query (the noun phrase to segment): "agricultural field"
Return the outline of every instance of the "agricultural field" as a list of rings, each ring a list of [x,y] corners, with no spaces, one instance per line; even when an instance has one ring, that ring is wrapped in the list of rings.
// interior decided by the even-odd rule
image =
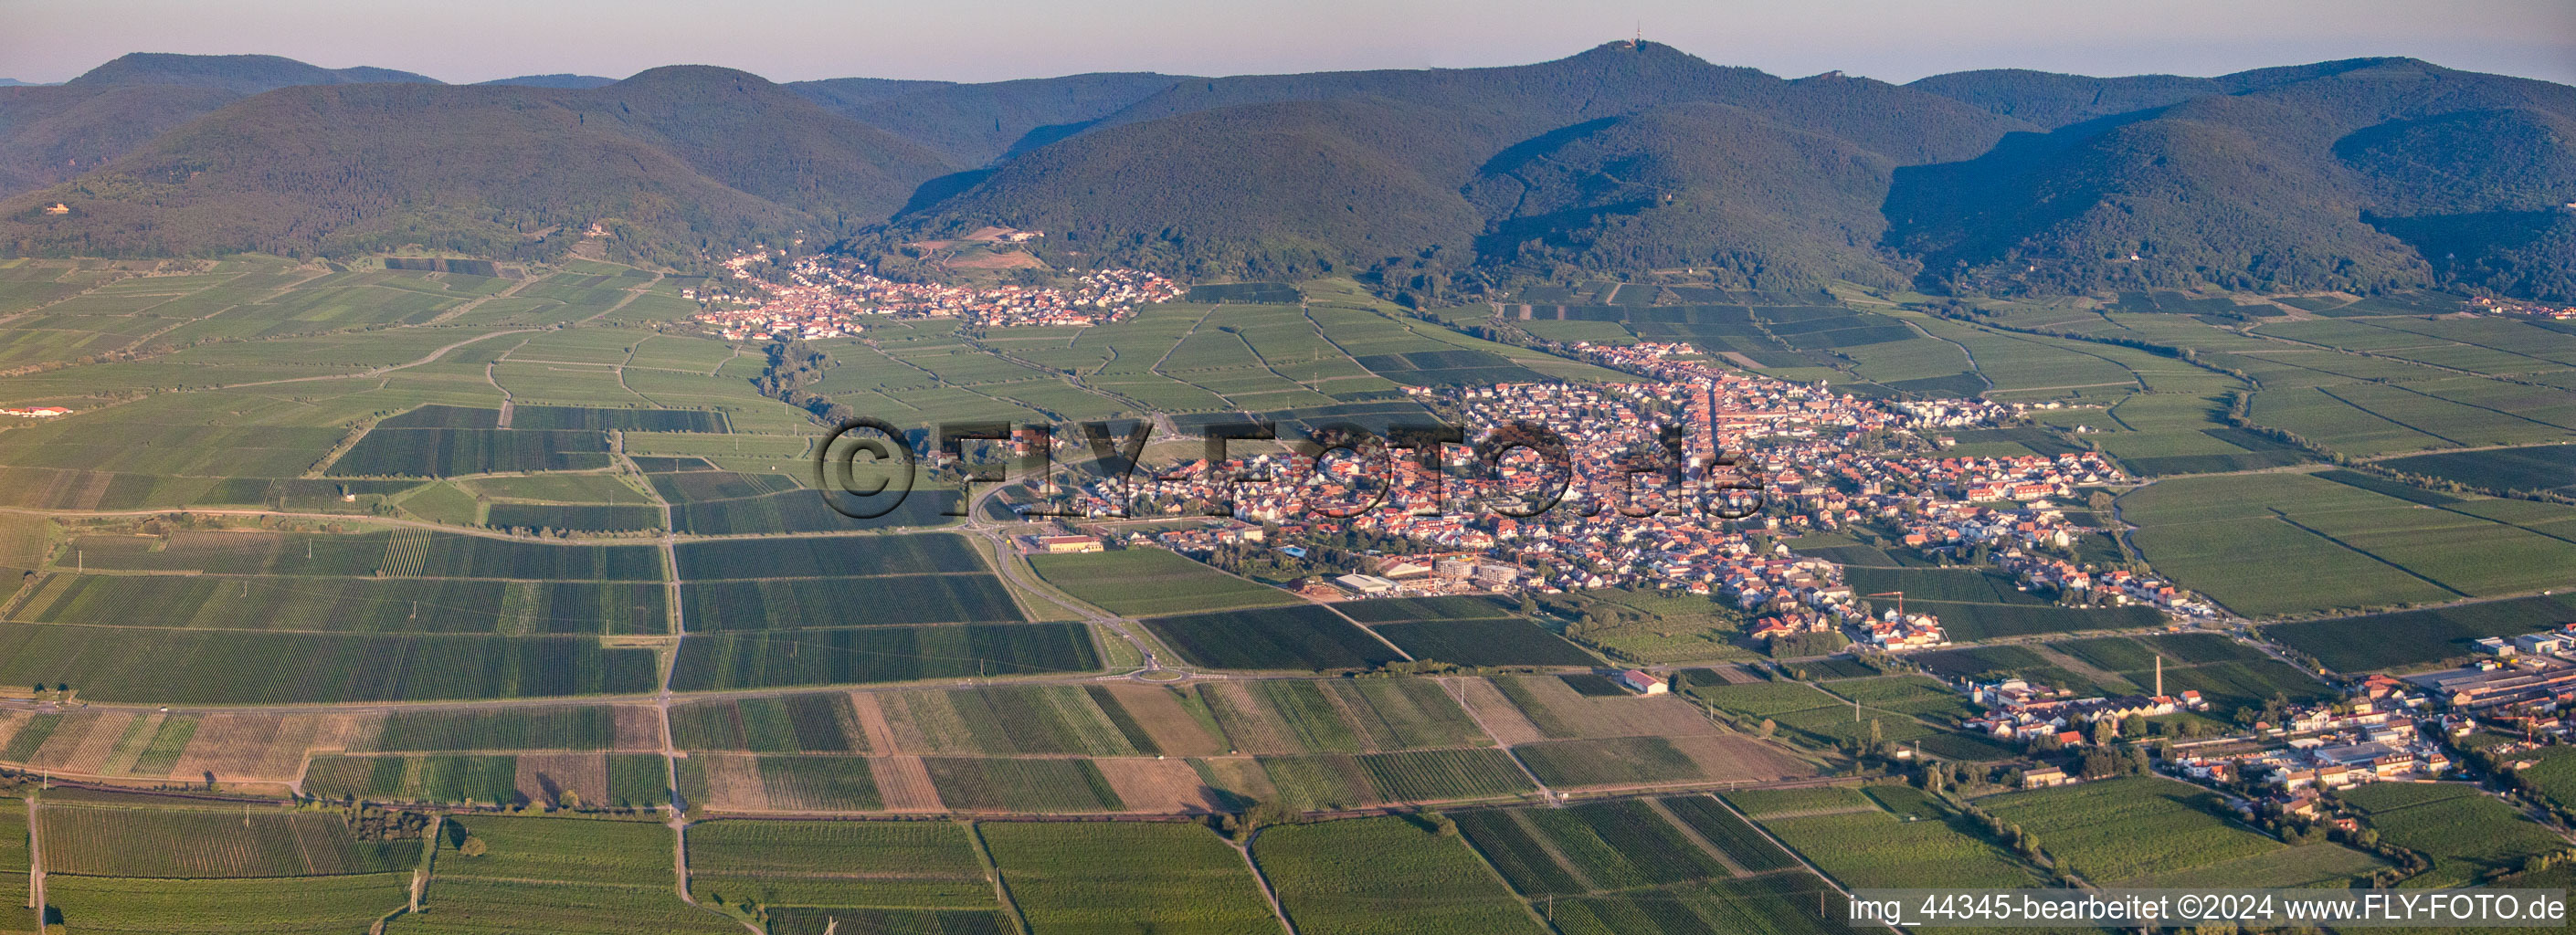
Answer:
[[[1668,813],[1648,800],[1628,799],[1586,803],[1562,809],[1485,810],[1461,814],[1456,820],[1468,839],[1524,895],[1577,896],[1600,891],[1646,888],[1730,876],[1731,868],[1666,817]]]
[[[187,807],[180,801],[126,797],[119,801],[47,803],[37,811],[48,873],[109,877],[183,879],[307,877],[406,871],[418,862],[422,849],[419,840],[360,841],[338,812],[286,811],[278,807]]]
[[[1726,791],[1720,795],[1730,805],[1750,818],[1761,820],[1819,814],[1874,810],[1878,807],[1855,786],[1835,785],[1780,789],[1746,789]]]
[[[995,758],[927,757],[923,760],[942,801],[954,810],[1001,813],[1066,813],[1121,811],[1126,805],[1100,767],[1088,759],[1056,758]]]
[[[1434,660],[1472,667],[1495,666],[1593,666],[1598,661],[1574,645],[1527,620],[1516,618],[1490,618],[1486,619],[1413,621],[1376,624],[1370,628],[1416,660]]]
[[[1864,809],[1757,818],[1762,826],[1789,848],[1847,887],[1985,887],[2018,888],[2038,885],[2038,872],[2006,849],[1983,838],[1983,828],[1957,816],[1935,821],[1907,821],[1871,806]],[[1849,790],[1842,790],[1850,801],[1865,802]]]
[[[2564,491],[2576,486],[2576,445],[2560,444],[2469,452],[2428,454],[2377,461],[2376,466],[2401,472],[2432,477],[2492,491]]]
[[[1280,930],[1240,853],[1200,824],[985,822],[977,828],[1032,935],[1062,932],[1276,933]]]
[[[1253,856],[1271,883],[1285,912],[1300,932],[1318,935],[1401,932],[1444,933],[1541,932],[1540,921],[1492,875],[1459,837],[1443,835],[1403,818],[1381,816],[1266,829],[1253,847]]]
[[[557,753],[525,752],[512,754],[315,755],[303,778],[303,786],[317,795],[386,802],[473,803],[511,805],[649,807],[668,801],[663,759],[657,754]]]
[[[631,931],[641,924],[673,934],[741,932],[738,922],[681,902],[674,892],[672,830],[652,822],[480,815],[447,818],[452,828],[440,837],[421,913],[401,915],[385,928],[387,932],[507,932],[540,931],[582,935]],[[478,843],[479,855],[468,856],[468,842]]]
[[[896,536],[848,536],[704,541],[684,543],[676,548],[681,577],[688,580],[883,576],[986,570],[981,554],[962,536],[951,534],[919,534]]]
[[[1492,743],[1451,693],[1453,686],[1429,679],[1269,679],[1241,682],[1209,682],[1197,686],[1189,713],[1205,717],[1233,749],[1255,753],[1351,752],[1488,745]]]
[[[405,872],[308,878],[170,880],[96,877],[48,873],[46,883],[47,904],[59,912],[65,932],[164,933],[216,935],[249,931],[287,935],[322,935],[366,930],[377,920],[405,905],[412,874]]]
[[[1219,611],[1297,603],[1301,600],[1288,592],[1223,573],[1191,559],[1163,549],[1141,548],[1110,552],[1028,556],[1029,566],[1050,584],[1075,597],[1123,616],[1151,616]]]
[[[1759,873],[1798,866],[1795,859],[1730,807],[1709,796],[1679,796],[1657,800],[1666,811],[1714,847],[1734,866],[1748,872]]]
[[[508,635],[660,632],[668,629],[663,587],[653,584],[597,582],[515,582],[462,579],[320,579],[291,577],[78,575],[57,573],[41,577],[6,620],[45,624],[163,628],[173,630],[216,630]]]
[[[2385,841],[2424,854],[2432,860],[2433,868],[2400,884],[2406,888],[2472,886],[2488,876],[2518,869],[2525,857],[2564,849],[2567,843],[2556,834],[2524,818],[2517,809],[2468,785],[2425,785],[2398,783],[2371,783],[2339,793],[2339,797],[2359,810]]]
[[[1355,758],[1379,800],[1389,802],[1439,802],[1517,797],[1536,791],[1509,753],[1496,749],[1445,749],[1361,754]]]
[[[764,821],[731,819],[695,824],[687,832],[692,894],[701,900],[738,904],[755,902],[774,911],[782,907],[855,907],[996,912],[1000,909],[990,877],[978,859],[969,825],[943,821]]]
[[[2463,660],[2473,655],[2473,640],[2494,636],[2511,636],[2548,628],[2576,616],[2576,596],[2530,596],[2498,601],[2464,603],[2448,607],[2277,624],[2263,628],[2266,637],[2315,657],[2321,663],[2337,671],[2356,672],[2386,669],[2407,670]]]
[[[867,722],[883,722],[887,740],[905,753],[1004,754],[1085,754],[1105,756],[1152,755],[1164,752],[1151,731],[1122,701],[1119,693],[1103,686],[1001,685],[971,689],[909,691],[872,693],[855,701],[868,708]],[[1178,712],[1155,711],[1157,726]]]
[[[1143,625],[1191,665],[1227,669],[1328,671],[1333,669],[1368,668],[1401,659],[1399,652],[1326,607],[1308,603],[1290,606],[1239,611],[1150,618]]]
[[[670,712],[672,743],[682,750],[770,753],[845,753],[865,750],[865,739],[849,696],[842,694],[805,694],[780,697],[706,700],[675,705]]]
[[[1849,930],[1849,925],[1818,912],[1832,888],[1810,873],[1798,872],[1731,880],[1714,880],[1675,887],[1621,892],[1554,902],[1550,905],[1551,925],[1569,935],[1626,935],[1637,932],[1676,935],[1709,932],[1741,932],[1756,935],[1825,935]]]
[[[299,633],[0,623],[0,681],[26,684],[41,680],[75,685],[85,698],[103,701],[228,704],[276,704],[366,701],[442,700],[646,693],[656,685],[652,651],[604,648],[596,637]]]
[[[2180,782],[2148,777],[2128,777],[1989,797],[1978,802],[1989,811],[2037,836],[2043,848],[2056,860],[2073,865],[2076,872],[2101,885],[2184,871],[2280,850],[2287,845],[2235,823],[2213,793]]]
[[[693,691],[810,686],[1098,671],[1102,664],[1090,630],[1079,623],[1028,623],[868,627],[708,634],[689,638],[683,645],[671,677],[674,691]],[[7,631],[0,629],[0,645],[6,644]]]
[[[162,536],[81,536],[76,543],[84,567],[104,571],[196,572],[214,575],[472,578],[520,580],[590,580],[654,582],[662,579],[658,551],[650,546],[558,544],[411,529],[398,532],[338,534],[184,531]]]
[[[371,431],[330,466],[333,476],[360,477],[448,477],[500,473],[593,470],[610,466],[606,437],[600,432],[503,429],[376,429]]]
[[[2526,510],[2511,521],[2486,517],[2469,501],[2428,505],[2302,473],[2176,479],[2137,489],[2121,498],[2124,517],[2139,527],[2134,540],[2153,565],[2242,614],[2257,616],[2336,610],[2379,610],[2409,604],[2450,602],[2479,596],[2506,596],[2562,584],[2549,570],[2576,564],[2576,545],[2542,530],[2576,515],[2570,508]],[[2267,556],[2263,563],[2239,560],[2249,553]]]
[[[1023,622],[1026,618],[1007,587],[991,573],[955,572],[912,575],[685,582],[681,588],[683,619],[690,632],[705,633],[851,627],[884,627],[929,624],[983,624]]]

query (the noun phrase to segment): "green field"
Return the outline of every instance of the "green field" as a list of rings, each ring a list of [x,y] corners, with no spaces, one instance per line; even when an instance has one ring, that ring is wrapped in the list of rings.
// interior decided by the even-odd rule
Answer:
[[[2043,848],[2060,862],[2071,861],[2077,872],[2102,885],[2178,872],[2265,853],[2285,846],[2218,814],[2224,809],[2212,794],[2188,784],[2153,778],[2133,777],[2087,782],[2080,785],[2007,794],[1979,800],[1990,812],[2037,835]]]
[[[2307,474],[2174,479],[2139,489],[2121,498],[2124,517],[2141,527],[2134,535],[2138,546],[2155,566],[2239,612],[2255,616],[2331,610],[2371,610],[2533,591],[2563,583],[2551,570],[2576,564],[2576,543],[2551,535],[2549,525],[2576,517],[2576,511],[2537,505],[2510,520],[2491,518],[2475,503],[2423,504]],[[2239,560],[2253,553],[2269,558],[2261,563]]]
[[[1080,624],[1030,623],[1026,624],[904,626],[714,634],[691,637],[682,647],[671,681],[675,691],[698,691],[912,681],[926,679],[1043,674],[1096,671],[1102,665],[1091,634]],[[6,630],[0,630],[0,645],[5,645]]]
[[[846,694],[811,694],[769,698],[720,699],[676,705],[670,711],[672,741],[680,749],[769,753],[846,753],[864,749],[864,736]]]
[[[1205,827],[1193,824],[1077,824],[986,822],[977,828],[1009,888],[1012,900],[1034,935],[1058,932],[1215,933],[1276,933],[1280,927],[1258,890],[1241,855]]]
[[[1958,816],[1940,821],[1905,821],[1873,807],[1865,811],[1759,819],[1761,825],[1791,849],[1847,887],[1988,887],[2017,888],[2034,886],[2038,878],[2033,869],[2005,849],[1980,837],[1983,829]]]
[[[1400,818],[1364,818],[1267,829],[1257,841],[1252,852],[1277,894],[1283,910],[1301,933],[1328,935],[1367,933],[1489,933],[1541,931],[1539,922],[1482,864],[1462,840],[1442,836]]]
[[[2472,655],[2471,643],[2484,637],[2511,636],[2546,629],[2576,615],[2576,596],[2536,596],[2488,602],[2465,603],[2449,607],[2279,624],[2263,629],[2267,637],[2309,654],[2331,669],[2348,672],[2416,667],[2463,659]]]
[[[846,821],[808,822],[726,820],[694,825],[687,833],[693,893],[703,900],[721,899],[728,903],[757,902],[767,907],[802,906],[982,910],[988,914],[998,908],[993,884],[977,858],[968,826],[947,821],[887,822]]]
[[[1290,593],[1219,572],[1203,564],[1163,549],[1139,548],[1112,552],[1029,556],[1029,565],[1047,582],[1078,598],[1124,616],[1150,616],[1236,609],[1296,603],[1299,599]]]
[[[2431,857],[2433,868],[2402,883],[2407,887],[2448,887],[2474,885],[2488,875],[2519,869],[2523,859],[2535,854],[2563,850],[2567,844],[2557,834],[2522,817],[2515,808],[2470,786],[2450,784],[2434,786],[2375,782],[2339,794],[2359,810],[2386,841]]]
[[[60,912],[65,931],[116,933],[233,933],[249,931],[303,935],[365,931],[373,922],[405,904],[411,873],[407,872],[313,878],[223,879],[129,879],[47,874],[46,901]]]
[[[655,686],[654,662],[650,650],[608,650],[592,637],[517,637],[478,635],[377,635],[157,629],[0,623],[0,680],[18,683],[45,681],[72,684],[87,698],[103,701],[234,704],[257,704],[534,697],[648,692]]]
[[[183,808],[129,801],[116,804],[48,804],[38,811],[48,873],[109,877],[184,879],[304,877],[383,873],[410,869],[421,853],[419,840],[359,841],[339,814],[257,809]]]
[[[713,912],[683,904],[674,891],[672,830],[654,823],[578,819],[469,815],[447,819],[454,828],[441,837],[421,914],[401,916],[386,928],[388,932],[510,932],[617,933],[647,925],[657,932],[741,932],[740,925]],[[480,841],[484,854],[467,856],[465,842]]]
[[[1323,671],[1347,668],[1367,668],[1400,659],[1397,651],[1327,608],[1309,603],[1282,607],[1145,619],[1146,628],[1191,664],[1212,668]]]

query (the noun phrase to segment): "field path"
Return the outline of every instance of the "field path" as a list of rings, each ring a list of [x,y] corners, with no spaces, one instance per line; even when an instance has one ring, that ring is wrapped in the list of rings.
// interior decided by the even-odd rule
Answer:
[[[1521,758],[1511,741],[1507,741],[1490,726],[1466,698],[1474,683],[1482,680],[1463,678],[1453,680],[1457,690],[1455,697],[1461,707],[1484,734],[1494,742],[1529,780],[1546,801],[1559,806],[1563,806],[1563,798],[1536,775]],[[1452,686],[1453,678],[1442,677],[1437,679],[1445,690]],[[1537,735],[1536,728],[1525,721],[1518,727],[1527,729],[1528,734]],[[1514,735],[1519,736],[1517,728]]]
[[[1509,817],[1535,845],[1561,868],[1587,893],[1598,893],[1604,890],[1578,862],[1571,859],[1561,850],[1556,841],[1551,838],[1530,819],[1526,811],[1510,811]]]
[[[522,328],[490,332],[479,336],[458,341],[435,350],[423,357],[406,363],[387,365],[356,373],[290,378],[223,385],[222,389],[229,389],[314,381],[375,378],[397,371],[423,366],[436,361],[452,351],[477,342],[504,335],[533,332],[541,329]]]
[[[1750,876],[1750,872],[1724,851],[1705,838],[1698,830],[1673,813],[1657,798],[1642,799],[1651,810],[1662,816],[1668,823],[1705,852],[1726,867],[1733,876],[1739,878]]]
[[[1270,882],[1252,853],[1252,846],[1263,829],[1254,829],[1240,842],[1230,842],[1241,855],[1266,901],[1287,935],[1298,935],[1295,925],[1285,913]]]
[[[1011,587],[1044,597],[1064,608],[1075,611],[1087,622],[1106,628],[1132,644],[1144,660],[1144,666],[1133,675],[1157,672],[1163,668],[1154,644],[1137,635],[1131,621],[1074,598],[1042,580],[1020,563],[1012,561],[1013,553],[1009,538],[1000,525],[985,515],[985,505],[1003,488],[996,484],[970,499],[963,509],[969,515],[961,530],[987,540],[994,548],[994,571]],[[1081,680],[1090,681],[1097,677],[1085,675]]]
[[[29,856],[29,897],[28,908],[34,910],[38,923],[37,931],[45,931],[44,923],[46,914],[45,873],[42,855],[42,837],[37,814],[41,795],[26,797]]]
[[[515,410],[514,393],[508,388],[497,381],[496,370],[497,362],[522,348],[534,338],[525,339],[509,351],[506,351],[493,361],[487,362],[485,374],[487,382],[503,395],[495,427],[503,429],[511,428]]]

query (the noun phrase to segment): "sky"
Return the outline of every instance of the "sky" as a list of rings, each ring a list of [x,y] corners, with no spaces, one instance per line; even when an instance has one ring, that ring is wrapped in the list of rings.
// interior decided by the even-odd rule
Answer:
[[[781,81],[850,76],[985,81],[1103,71],[1152,71],[1209,76],[1370,68],[1469,67],[1520,64],[1563,57],[1637,32],[1719,64],[1750,66],[1793,78],[1830,70],[1896,82],[1949,71],[2011,67],[2101,75],[2152,73],[2200,75],[2340,58],[2402,54],[2453,67],[2576,83],[2576,3],[2569,0],[1951,0],[1587,0],[1301,0],[1294,2],[947,0],[452,0],[382,4],[359,0],[0,0],[0,77],[56,83],[126,52],[267,53],[332,67],[367,65],[416,72],[453,83],[562,72],[620,77],[665,64],[727,65]]]

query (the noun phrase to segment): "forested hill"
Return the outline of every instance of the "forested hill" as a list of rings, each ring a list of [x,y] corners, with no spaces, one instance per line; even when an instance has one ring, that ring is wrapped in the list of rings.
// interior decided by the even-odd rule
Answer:
[[[596,89],[380,84],[293,87],[249,98],[180,128],[92,173],[0,203],[0,241],[34,253],[109,254],[254,250],[299,254],[369,251],[413,243],[494,256],[557,256],[594,221],[613,228],[612,249],[656,259],[692,259],[702,248],[794,229],[833,230],[884,218],[920,183],[947,168],[934,153],[891,134],[833,115],[756,75],[716,68],[671,66]],[[43,210],[57,202],[78,206],[65,216]]]
[[[180,125],[248,95],[284,87],[382,82],[438,84],[437,80],[406,72],[370,67],[329,69],[290,59],[266,55],[206,56],[137,52],[117,58],[63,84],[47,86],[0,86],[0,197],[46,186],[94,169]]]
[[[168,85],[215,88],[246,95],[289,86],[376,83],[441,84],[435,79],[408,72],[372,67],[329,69],[274,55],[226,55],[218,56],[159,53],[132,53],[104,64],[65,83],[73,87]]]
[[[1884,282],[1904,262],[1881,251],[1870,211],[1884,194],[1886,166],[1971,158],[2012,132],[2039,128],[1938,95],[1836,74],[1789,81],[1748,69],[1716,66],[1660,44],[1614,43],[1559,61],[1507,68],[1367,72],[1182,80],[1100,118],[1082,133],[1007,160],[964,193],[896,220],[900,236],[1001,223],[1050,231],[1041,253],[1148,264],[1196,274],[1282,276],[1394,267],[1428,282],[1550,274],[1558,268],[1636,269],[1651,265],[1719,267],[1756,286],[1810,284],[1841,273]],[[1551,156],[1545,211],[1496,196],[1529,166],[1516,155],[1553,150],[1630,116],[1703,102],[1737,108],[1740,120],[1695,114],[1702,133],[1750,131],[1760,143],[1680,133],[1694,116],[1624,128],[1616,146],[1573,146]],[[1777,166],[1846,161],[1857,155],[1870,164],[1862,179],[1785,179]],[[1732,204],[1714,213],[1707,199],[1721,193],[1808,215],[1776,224],[1748,224],[1755,209]],[[1698,158],[1679,151],[1701,147],[1780,158],[1769,164]],[[1660,157],[1643,184],[1623,180],[1641,145]],[[1835,188],[1827,202],[1802,204],[1802,192]]]
[[[0,88],[1,250],[55,253],[339,252],[415,243],[518,256],[561,251],[560,230],[607,221],[632,255],[688,258],[789,229],[849,236],[848,247],[895,256],[905,243],[1001,224],[1048,232],[1033,249],[1056,265],[1131,264],[1206,279],[1360,273],[1409,292],[1678,268],[1706,271],[1728,286],[1797,290],[1835,279],[1942,290],[2055,293],[2152,286],[2303,290],[2446,286],[2576,302],[2576,88],[2389,58],[2339,60],[2213,76],[2092,77],[2006,70],[1937,75],[1903,86],[1833,73],[1793,79],[1714,64],[1657,43],[1614,42],[1556,61],[1519,66],[1200,78],[1137,72],[973,84],[855,77],[782,86],[723,68],[659,68],[620,82],[556,75],[459,88],[380,68],[331,70],[269,57],[127,56],[63,87]]]
[[[2459,72],[2411,59],[2366,59],[2226,75],[2215,82],[2238,90],[2070,124],[2042,137],[2017,138],[1972,161],[1899,170],[1885,212],[1893,227],[1889,244],[1924,263],[1926,279],[1941,286],[1996,291],[2070,292],[2142,285],[2365,289],[2433,283],[2488,288],[2542,298],[2576,300],[2576,255],[2548,249],[2568,236],[2567,202],[2576,202],[2575,88],[2532,80]],[[2055,93],[2020,79],[1971,92],[1967,82],[1925,82],[2016,112]]]

